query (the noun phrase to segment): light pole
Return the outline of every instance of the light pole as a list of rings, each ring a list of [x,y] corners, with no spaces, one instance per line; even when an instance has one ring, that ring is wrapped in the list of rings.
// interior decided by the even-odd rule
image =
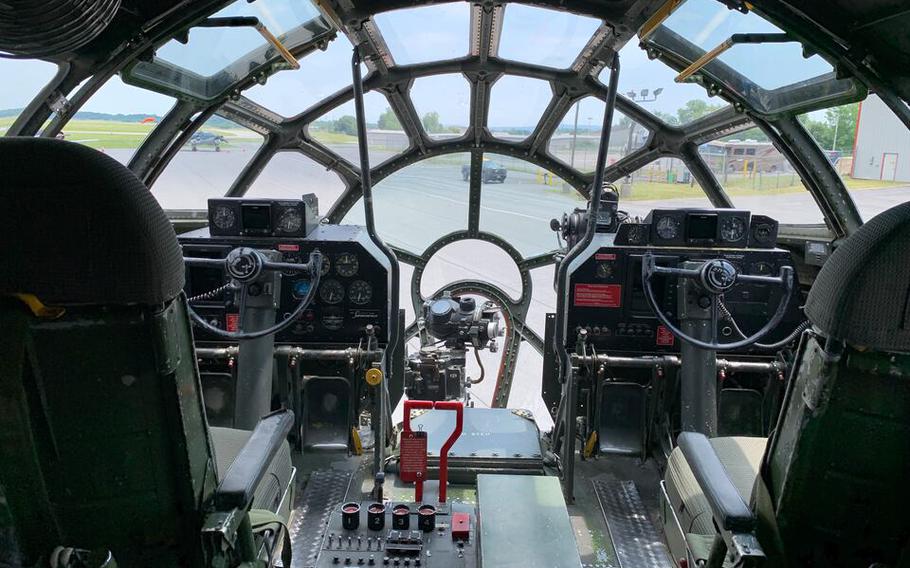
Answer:
[[[662,92],[662,88],[658,88],[651,91],[648,89],[643,89],[638,93],[632,89],[626,93],[631,100],[640,104],[654,102]],[[637,123],[630,118],[628,129],[629,131],[627,141],[625,156],[631,155]],[[631,174],[626,176],[626,181],[621,186],[621,197],[628,197],[631,193]]]

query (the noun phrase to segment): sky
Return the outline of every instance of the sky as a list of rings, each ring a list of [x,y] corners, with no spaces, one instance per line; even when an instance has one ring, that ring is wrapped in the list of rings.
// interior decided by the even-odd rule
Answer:
[[[381,13],[374,18],[396,63],[407,64],[461,56],[468,53],[470,10],[465,1]],[[600,24],[598,20],[541,8],[509,3],[505,11],[499,55],[504,58],[563,68],[571,63]],[[316,51],[302,60],[300,70],[278,72],[265,85],[250,88],[245,95],[286,117],[294,116],[308,106],[350,84],[351,45],[341,33],[324,51]],[[701,86],[674,83],[675,72],[658,61],[650,61],[634,39],[621,52],[620,92],[663,89],[657,100],[640,103],[649,110],[673,114],[689,100],[698,99],[721,105],[720,99],[710,99]],[[738,46],[720,58],[743,70],[760,85],[770,89],[830,71],[830,66],[820,58],[802,59],[798,44]],[[779,31],[755,14],[743,15],[714,0],[689,0],[666,21],[667,26],[707,51],[735,32]],[[212,73],[262,42],[251,29],[193,29],[188,46],[171,41],[159,50],[159,56],[205,73]],[[491,127],[534,126],[551,97],[550,85],[538,80],[505,75],[493,87],[489,117]],[[419,115],[435,110],[444,125],[467,125],[470,96],[468,83],[459,73],[415,80],[412,96]],[[172,98],[125,85],[115,76],[87,104],[82,110],[113,113],[165,114],[173,104]],[[0,74],[17,79],[0,85],[0,109],[21,108],[54,75],[55,67],[39,60],[26,62],[0,59]],[[315,13],[310,5],[292,0],[259,0],[251,5],[242,0],[223,9],[218,15],[256,15],[278,34],[311,17]],[[580,102],[579,125],[599,122],[603,104],[590,99]],[[382,95],[374,93],[365,100],[368,122],[375,122],[388,104]],[[330,112],[332,118],[348,113],[346,107]],[[574,109],[563,118],[563,125],[574,120]],[[604,71],[601,81],[609,79]]]

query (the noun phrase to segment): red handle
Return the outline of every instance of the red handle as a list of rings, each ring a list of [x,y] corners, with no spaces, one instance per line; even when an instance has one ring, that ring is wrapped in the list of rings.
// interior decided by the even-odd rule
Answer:
[[[403,430],[406,434],[411,432],[410,423],[410,413],[412,409],[425,409],[452,410],[456,412],[456,423],[455,428],[441,448],[440,452],[439,475],[439,503],[445,503],[446,499],[448,456],[448,452],[460,436],[463,428],[463,403],[459,401],[441,401],[437,402],[416,400],[405,400],[404,405],[404,415]],[[417,479],[415,490],[415,501],[420,502],[422,498],[422,480]]]

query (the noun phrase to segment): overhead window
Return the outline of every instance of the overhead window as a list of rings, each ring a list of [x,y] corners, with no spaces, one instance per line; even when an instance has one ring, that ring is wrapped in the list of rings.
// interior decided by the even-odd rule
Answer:
[[[431,139],[447,139],[462,135],[467,129],[470,119],[470,86],[462,74],[445,74],[419,78],[414,81],[410,93],[411,98],[425,131]]]
[[[151,189],[153,195],[164,209],[177,210],[206,209],[208,197],[224,196],[245,166],[253,157],[264,140],[260,135],[233,122],[218,116],[213,116],[199,128],[168,164]]]
[[[496,138],[513,141],[519,141],[528,137],[533,131],[552,98],[552,90],[549,82],[543,80],[511,75],[507,75],[498,79],[492,87],[488,115],[488,128]]]
[[[555,158],[583,172],[594,172],[597,154],[600,146],[601,130],[605,107],[605,103],[596,97],[590,96],[582,99],[572,106],[563,118],[548,144],[548,151]],[[649,130],[618,111],[614,111],[607,158],[608,166],[641,147],[646,143],[650,135]]]
[[[300,60],[300,70],[284,70],[270,77],[265,85],[255,85],[244,93],[248,98],[285,117],[292,117],[302,112],[315,103],[352,84],[351,62],[353,47],[344,35],[339,34],[334,40],[329,43],[325,51],[316,50]]]
[[[566,68],[570,66],[601,24],[601,20],[577,15],[564,11],[533,7],[509,2],[504,9],[503,25],[498,54],[501,58],[558,68]]]
[[[468,49],[470,14],[469,3],[459,2],[398,10],[376,14],[373,18],[388,46],[395,63],[400,64],[410,64],[459,57],[467,55]]]
[[[676,126],[680,126],[729,106],[723,99],[709,96],[705,88],[697,84],[674,82],[677,72],[658,60],[651,60],[637,42],[631,41],[620,51],[621,71],[619,78],[618,93],[628,98],[668,124]],[[604,84],[608,83],[610,70],[608,66],[600,73],[599,78]]]

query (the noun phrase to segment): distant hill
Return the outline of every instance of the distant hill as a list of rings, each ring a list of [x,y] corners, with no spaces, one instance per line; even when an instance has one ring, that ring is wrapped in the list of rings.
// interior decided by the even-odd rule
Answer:
[[[74,119],[83,120],[92,120],[111,121],[133,123],[137,123],[147,118],[152,117],[158,122],[164,117],[154,114],[116,114],[85,111],[80,111],[75,114]],[[228,120],[218,116],[213,116],[208,120],[207,125],[217,127],[228,128],[237,126],[236,124]],[[18,115],[22,112],[22,108],[15,109],[0,109],[0,118],[14,116]]]

